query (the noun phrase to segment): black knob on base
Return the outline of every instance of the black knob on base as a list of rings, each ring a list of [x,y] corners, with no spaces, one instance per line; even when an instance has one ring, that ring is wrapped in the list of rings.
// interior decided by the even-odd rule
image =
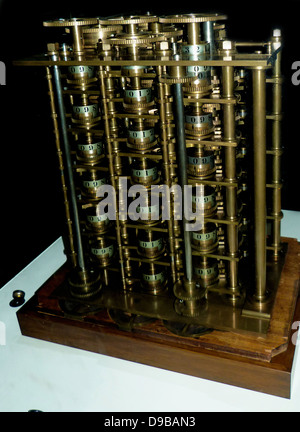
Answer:
[[[10,305],[12,307],[17,307],[22,305],[25,301],[25,292],[21,290],[15,290],[13,293],[13,300],[11,300]]]

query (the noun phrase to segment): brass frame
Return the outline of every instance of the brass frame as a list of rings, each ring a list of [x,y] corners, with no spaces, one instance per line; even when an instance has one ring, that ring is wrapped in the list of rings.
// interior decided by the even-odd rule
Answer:
[[[200,144],[212,149],[218,147],[224,150],[224,178],[220,181],[205,179],[198,180],[201,184],[222,186],[225,190],[225,203],[224,216],[209,215],[205,220],[223,226],[226,231],[228,250],[226,255],[213,251],[191,251],[190,236],[184,231],[180,238],[176,233],[178,226],[174,219],[168,220],[166,229],[158,225],[148,225],[146,229],[167,232],[169,244],[169,262],[158,259],[154,263],[169,267],[173,286],[184,276],[184,286],[180,288],[179,300],[188,302],[188,311],[194,310],[200,295],[192,282],[191,266],[192,256],[225,260],[228,273],[228,284],[221,279],[219,287],[208,288],[209,293],[220,292],[227,302],[225,309],[228,314],[228,302],[233,314],[242,307],[244,288],[239,285],[239,270],[240,256],[238,232],[241,222],[238,212],[237,150],[239,146],[235,128],[235,110],[237,102],[234,90],[234,73],[236,68],[245,68],[251,72],[253,87],[253,146],[254,164],[253,168],[254,182],[254,255],[256,282],[246,313],[241,320],[258,320],[257,328],[259,333],[266,333],[271,307],[270,302],[274,300],[274,290],[267,291],[267,250],[272,251],[275,266],[280,260],[281,243],[280,239],[281,199],[280,159],[282,152],[280,140],[281,108],[281,37],[276,35],[268,42],[260,42],[269,49],[267,54],[255,53],[241,54],[230,50],[210,53],[193,61],[178,57],[174,59],[172,53],[160,57],[154,56],[138,57],[138,46],[128,53],[130,58],[115,58],[109,54],[98,57],[85,53],[82,41],[82,23],[65,22],[66,27],[72,27],[74,39],[73,59],[61,59],[54,44],[48,50],[49,58],[38,57],[13,62],[17,66],[45,67],[49,91],[50,103],[61,176],[69,238],[69,252],[73,269],[85,272],[86,268],[80,262],[79,246],[75,246],[77,223],[71,213],[73,193],[66,184],[61,143],[66,138],[59,133],[54,88],[58,97],[79,95],[100,96],[107,154],[109,178],[112,186],[118,191],[118,176],[116,172],[116,160],[125,157],[145,157],[137,152],[124,151],[117,146],[124,141],[123,137],[115,136],[111,126],[111,120],[141,119],[155,122],[160,121],[160,134],[161,154],[146,154],[150,158],[161,161],[165,182],[169,187],[173,184],[172,173],[181,163],[180,152],[176,152],[168,134],[172,122],[167,116],[170,100],[170,86],[175,87],[174,99],[183,106],[176,112],[174,122],[178,126],[183,115],[179,110],[194,102],[192,98],[183,98],[182,93],[182,83],[188,80],[182,73],[187,66],[205,66],[221,69],[222,93],[214,102],[222,106],[223,120],[223,135],[221,139],[211,140],[205,137]],[[117,69],[127,66],[156,68],[158,96],[158,110],[155,114],[148,112],[119,112],[114,106],[123,100],[106,87],[107,80],[120,76]],[[117,210],[115,237],[118,250],[118,263],[121,274],[121,284],[124,291],[133,289],[129,281],[130,261],[148,262],[142,257],[136,258],[130,254],[136,247],[123,243],[122,236],[126,237],[128,228],[143,229],[140,225],[133,223],[122,224]],[[90,89],[84,86],[80,89],[63,90],[58,87],[62,68],[79,65],[95,67],[99,75],[99,89]],[[188,36],[194,44],[199,43],[198,33],[200,21],[188,22]],[[273,111],[271,116],[266,116],[266,85],[272,83]],[[273,121],[271,148],[267,148],[266,126],[267,118]],[[269,154],[272,158],[271,184],[267,184],[266,159]],[[266,220],[272,221],[272,243],[268,246],[266,240]],[[272,190],[272,212],[268,215],[265,205],[268,188]],[[182,238],[185,249],[186,268],[184,272],[179,264]],[[185,142],[187,148],[193,145],[193,140],[184,136],[180,139],[177,132],[177,144]],[[258,43],[239,42],[236,47],[255,47]],[[212,103],[210,99],[206,95],[197,98],[197,103]],[[82,283],[87,283],[82,292],[87,292],[93,282],[87,277]],[[205,25],[206,34],[211,34],[212,25],[209,19]],[[128,24],[131,36],[136,34],[135,23]],[[104,269],[104,284],[109,281],[109,269]],[[127,78],[138,83],[140,77],[134,76]],[[56,82],[53,82],[52,69],[57,73]],[[267,70],[272,70],[272,78],[266,78]],[[243,332],[248,324],[242,324]],[[249,287],[245,291],[249,298]],[[182,169],[184,174],[185,165],[183,161]],[[224,307],[217,301],[218,308]],[[96,126],[93,132],[99,132]],[[73,124],[73,131],[78,132]],[[216,325],[222,327],[221,322]],[[103,53],[106,48],[102,46]],[[205,319],[200,323],[205,324]]]

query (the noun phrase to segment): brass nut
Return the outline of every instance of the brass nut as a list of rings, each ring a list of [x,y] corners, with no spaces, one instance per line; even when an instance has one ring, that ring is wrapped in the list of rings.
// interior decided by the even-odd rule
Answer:
[[[232,48],[232,42],[228,40],[225,40],[221,42],[221,48],[224,50],[231,50]]]
[[[49,52],[58,51],[59,49],[59,44],[57,43],[48,43],[47,45],[47,49]]]
[[[111,45],[109,43],[101,42],[103,43],[99,43],[99,48],[103,51],[110,51],[111,49]]]
[[[166,41],[160,41],[162,42],[158,42],[157,45],[157,50],[164,51],[169,50],[169,43]]]
[[[234,41],[226,40],[222,40],[221,42],[220,40],[219,50],[223,52],[229,52],[231,53],[236,51],[235,43]]]

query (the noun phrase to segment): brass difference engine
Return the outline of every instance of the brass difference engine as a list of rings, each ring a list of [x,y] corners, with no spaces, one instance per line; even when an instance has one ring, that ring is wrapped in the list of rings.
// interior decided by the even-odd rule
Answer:
[[[277,394],[281,392],[266,384],[253,384],[253,380],[244,378],[238,383],[228,367],[228,379],[212,375],[201,361],[195,366],[192,356],[215,355],[217,359],[234,354],[234,361],[260,362],[269,369],[287,349],[297,299],[296,272],[290,285],[282,276],[292,257],[297,243],[281,239],[281,107],[282,92],[281,59],[281,30],[275,29],[267,42],[236,42],[226,37],[226,16],[219,14],[189,14],[162,16],[146,15],[139,16],[65,19],[43,22],[51,41],[53,28],[61,29],[61,41],[48,44],[47,57],[15,62],[23,66],[44,66],[46,70],[68,232],[66,245],[67,263],[42,287],[31,301],[36,320],[43,316],[43,331],[28,330],[23,309],[17,314],[24,334],[153,365]],[[94,339],[87,342],[83,332],[93,325]],[[48,318],[55,315],[62,327],[47,326]],[[128,349],[117,349],[118,337],[127,339]],[[74,329],[74,336],[62,337],[66,325]],[[169,364],[161,352],[162,347],[170,350]],[[192,219],[186,216],[188,190]],[[181,360],[187,353],[186,366],[179,365]],[[153,360],[145,359],[149,348]],[[99,349],[99,337],[104,348],[104,352]]]

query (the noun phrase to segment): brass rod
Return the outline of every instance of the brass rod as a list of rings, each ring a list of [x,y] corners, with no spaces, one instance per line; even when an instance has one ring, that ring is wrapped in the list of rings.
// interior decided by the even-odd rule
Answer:
[[[50,101],[51,115],[53,123],[57,154],[59,166],[62,189],[64,201],[65,214],[68,233],[69,246],[70,250],[69,253],[71,261],[72,267],[75,268],[77,264],[76,255],[74,244],[74,237],[73,233],[72,224],[71,214],[66,182],[65,177],[65,173],[62,153],[59,128],[57,119],[58,117],[56,109],[55,99],[54,95],[52,79],[52,75],[49,67],[46,67],[46,76],[48,85]]]
[[[70,198],[72,207],[74,228],[76,236],[77,246],[77,256],[78,266],[81,271],[84,272],[86,271],[85,264],[81,234],[79,217],[76,194],[76,191],[73,173],[73,167],[71,155],[70,151],[70,147],[68,135],[68,130],[66,122],[65,109],[62,91],[62,87],[60,75],[60,71],[59,66],[53,66],[53,71],[55,87],[57,99],[59,113],[63,142],[65,159],[70,191]]]
[[[98,58],[90,60],[79,61],[69,60],[46,60],[42,58],[40,59],[20,60],[16,60],[12,63],[17,66],[44,66],[49,65],[51,66],[55,64],[61,66],[71,66],[81,64],[89,66],[129,66],[133,65],[142,66],[160,66],[164,65],[168,67],[178,66],[178,60],[164,60],[164,61],[151,58],[148,60],[141,59],[133,60],[124,60],[114,59],[108,60],[106,59],[102,60]],[[248,54],[244,56],[241,54],[237,55],[231,60],[231,65],[235,67],[270,67],[268,62],[270,57],[268,54]],[[220,58],[213,59],[181,60],[179,65],[184,66],[203,65],[214,67],[225,66],[229,62]]]
[[[187,31],[188,43],[191,45],[195,45],[199,44],[200,40],[200,23],[197,22],[187,23]]]
[[[225,179],[230,185],[226,187],[226,218],[230,221],[236,221],[238,217],[237,212],[237,189],[235,186],[237,181],[236,176],[236,152],[234,147],[225,147],[224,151],[225,157]],[[234,141],[236,137],[235,126],[235,107],[231,104],[225,104],[223,107],[223,123],[224,121],[223,133],[224,141]],[[222,68],[223,98],[231,99],[234,98],[234,68],[231,66],[226,66]],[[227,224],[227,239],[228,255],[234,258],[238,255],[238,226],[234,224]],[[231,292],[234,299],[234,295],[239,293],[238,274],[238,266],[236,261],[230,261],[228,268],[228,288]]]
[[[214,54],[215,50],[214,31],[214,22],[212,21],[208,21],[203,23],[203,26],[204,40],[209,43],[210,56],[212,56]]]
[[[275,117],[272,126],[272,147],[273,153],[272,160],[273,158],[272,169],[272,184],[274,184],[272,206],[272,216],[275,216],[272,226],[272,246],[274,247],[274,251],[273,255],[275,260],[278,259],[281,246],[281,219],[276,216],[281,215],[281,188],[276,186],[281,186],[281,156],[282,152],[281,141],[281,125],[282,103],[282,91],[281,68],[281,53],[280,49],[277,53],[276,59],[273,68],[273,73],[272,77],[274,80],[272,87],[273,106],[272,107],[273,111],[272,113]],[[281,44],[281,36],[273,37],[274,41],[274,49],[277,47],[278,43]]]
[[[72,27],[73,43],[73,48],[75,56],[80,58],[80,56],[84,53],[83,48],[83,38],[82,27],[79,25],[75,25]]]
[[[265,71],[263,68],[256,68],[252,70],[253,88],[253,134],[254,166],[254,235],[255,257],[255,290],[254,297],[256,301],[263,302],[266,298],[266,94]]]
[[[106,139],[108,152],[110,157],[108,158],[111,183],[115,191],[118,190],[117,186],[113,160],[113,153],[111,137],[109,121],[108,120],[108,111],[106,95],[105,78],[105,72],[101,66],[99,69],[100,84],[101,92],[103,98],[102,103],[105,119],[104,123],[105,129]],[[124,265],[124,260],[122,248],[122,243],[120,225],[119,217],[117,211],[116,218],[116,233],[119,252],[120,261],[121,275],[123,285],[123,289],[126,289],[126,279]]]
[[[177,152],[179,172],[179,183],[182,189],[182,191],[187,184],[188,186],[188,180],[186,167],[187,165],[187,159],[185,137],[184,109],[183,101],[183,97],[182,84],[174,84],[174,95],[175,109],[176,123],[177,137],[176,141],[177,147]],[[193,271],[192,266],[191,234],[191,232],[187,230],[187,221],[185,217],[185,205],[184,203],[183,214],[183,224],[184,238],[185,260],[185,274],[188,281],[192,280]]]
[[[168,139],[166,131],[166,128],[161,128],[161,142],[163,161],[163,167],[165,179],[165,182],[170,188],[172,185],[170,169],[170,161],[168,147]],[[169,237],[168,239],[170,251],[171,269],[173,283],[175,283],[177,278],[176,275],[175,250],[174,227],[173,220],[171,217],[168,222],[168,227]],[[164,126],[167,122],[166,118],[165,95],[165,84],[159,83],[158,86],[158,94],[161,101],[160,106],[160,114],[161,122]]]
[[[268,44],[268,42],[262,42],[264,41],[259,42],[243,41],[236,41],[236,46],[245,47],[252,47],[267,46]]]

